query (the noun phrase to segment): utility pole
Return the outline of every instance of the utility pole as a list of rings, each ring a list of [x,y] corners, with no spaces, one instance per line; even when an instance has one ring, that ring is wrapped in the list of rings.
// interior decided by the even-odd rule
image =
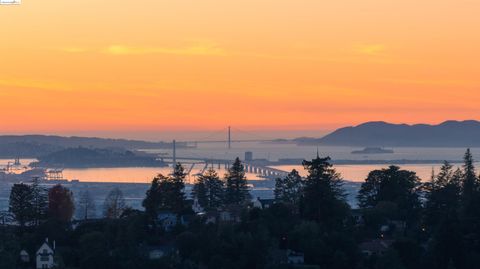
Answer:
[[[229,126],[228,129],[228,149],[231,149],[231,126]]]

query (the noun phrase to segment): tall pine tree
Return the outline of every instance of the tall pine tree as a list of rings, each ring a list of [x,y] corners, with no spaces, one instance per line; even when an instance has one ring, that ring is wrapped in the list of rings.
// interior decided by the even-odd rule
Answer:
[[[38,178],[34,178],[31,186],[32,192],[32,201],[33,219],[34,225],[39,225],[41,221],[46,219],[48,215],[48,194],[47,190],[43,187],[39,185]]]
[[[229,169],[225,176],[225,183],[226,187],[225,192],[225,204],[230,205],[240,205],[250,201],[251,198],[250,195],[244,168],[239,158],[237,157],[232,165]]]
[[[464,171],[463,185],[462,198],[465,204],[472,203],[476,192],[478,191],[478,179],[476,175],[473,158],[470,149],[467,149],[464,158],[464,163],[463,167]]]
[[[160,188],[163,182],[167,181],[167,177],[166,177],[161,174],[160,174],[153,179],[149,190],[147,190],[145,199],[144,199],[142,204],[145,209],[146,214],[148,215],[151,220],[155,220],[157,216],[161,206],[164,205],[162,199],[165,198],[161,195]]]
[[[468,248],[476,248],[480,253],[480,245],[477,243],[480,242],[480,199],[479,180],[476,175],[473,158],[470,149],[467,149],[464,158],[461,203],[460,219],[465,239],[465,243]]]
[[[339,173],[333,168],[329,157],[320,158],[317,153],[317,157],[311,161],[303,161],[303,166],[309,173],[306,178],[303,193],[302,207],[300,210],[302,215],[307,219],[315,221],[321,224],[325,224],[332,227],[342,222],[346,216],[348,209],[348,205],[345,200],[345,194],[343,188],[342,189],[343,181]]]
[[[196,182],[192,191],[192,196],[197,199],[199,203],[204,209],[209,210],[215,209],[219,208],[222,204],[223,199],[224,195],[224,183],[219,177],[216,171],[212,167],[206,171],[206,173],[199,176]]]
[[[183,166],[178,162],[175,167],[172,175],[170,179],[170,184],[168,189],[168,193],[167,199],[165,202],[174,212],[179,213],[185,209],[186,205],[186,199],[184,191],[185,185],[185,180],[187,175]]]
[[[23,227],[34,220],[34,211],[33,202],[34,198],[33,191],[31,186],[23,183],[14,184],[11,189],[9,203],[9,210],[14,216],[16,221]]]
[[[461,187],[460,182],[462,175],[460,170],[453,171],[453,166],[446,161],[441,168],[439,174],[435,176],[431,182],[426,185],[426,192],[425,199],[426,197],[425,210],[426,223],[431,229],[429,230],[434,230],[439,223],[446,218],[453,215],[456,215],[459,204]]]
[[[176,213],[181,213],[185,208],[186,204],[186,200],[184,192],[186,174],[182,165],[179,163],[175,165],[174,170],[171,176],[167,177],[161,174],[154,178],[143,202],[144,207],[148,216],[154,221],[161,210],[167,210]]]
[[[446,161],[440,171],[426,187],[425,220],[427,232],[431,237],[428,250],[433,268],[445,268],[449,261],[458,261],[461,255],[459,255],[462,247],[458,217],[458,208],[460,200],[461,182],[464,173],[459,169],[453,172],[453,167]]]

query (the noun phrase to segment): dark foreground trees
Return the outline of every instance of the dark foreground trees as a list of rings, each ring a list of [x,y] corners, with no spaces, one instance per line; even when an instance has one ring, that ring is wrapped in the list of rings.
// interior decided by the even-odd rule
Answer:
[[[363,183],[359,195],[360,209],[350,210],[345,201],[341,178],[327,158],[318,158],[303,162],[308,176],[302,179],[296,171],[276,181],[275,192],[276,202],[263,207],[248,202],[247,198],[233,206],[220,198],[227,188],[220,186],[231,176],[242,175],[241,163],[232,167],[223,182],[212,169],[200,178],[194,188],[194,195],[208,211],[197,215],[188,209],[183,181],[186,175],[181,167],[175,167],[176,172],[167,177],[159,176],[153,180],[144,202],[145,212],[126,208],[122,193],[114,189],[107,199],[107,218],[77,222],[71,227],[52,220],[42,221],[35,227],[32,215],[20,214],[33,199],[29,188],[19,184],[12,188],[12,198],[24,198],[11,201],[12,212],[17,212],[16,216],[26,216],[23,228],[0,226],[0,268],[8,268],[9,262],[18,263],[18,251],[28,247],[31,242],[43,241],[45,237],[57,240],[58,251],[68,268],[136,269],[167,268],[287,268],[287,253],[302,253],[307,268],[338,269],[374,269],[389,268],[410,269],[433,268],[445,269],[449,268],[466,269],[478,267],[480,252],[477,224],[480,220],[475,201],[480,193],[472,155],[467,152],[464,165],[460,170],[446,162],[430,182],[421,183],[415,173],[393,166],[371,172]],[[174,229],[168,230],[152,225],[151,219],[163,210],[174,212],[179,224]],[[241,209],[239,218],[220,218],[231,213],[230,208]],[[391,232],[391,226],[403,227],[402,223],[409,223],[401,233]],[[68,197],[68,191],[57,187],[58,191]],[[165,256],[158,258],[160,252]]]
[[[342,186],[343,182],[340,176],[332,166],[329,157],[325,158],[321,158],[319,156],[311,161],[304,161],[303,164],[304,168],[308,171],[308,175],[305,180],[303,191],[303,198],[302,198],[300,211],[305,218],[311,220],[330,226],[340,224],[345,218],[349,209],[349,207],[345,200],[345,194]]]
[[[287,176],[283,178],[277,178],[275,183],[274,196],[276,201],[279,202],[291,205],[294,207],[298,207],[300,203],[302,196],[304,185],[303,179],[301,177],[298,172],[294,168]]]
[[[96,207],[95,202],[93,197],[88,190],[87,190],[80,192],[79,198],[77,202],[76,210],[77,214],[76,214],[79,219],[87,220],[95,217],[96,215]]]
[[[12,188],[10,193],[9,206],[9,211],[13,213],[20,226],[23,227],[34,219],[34,209],[33,204],[34,196],[33,191],[31,186],[23,183],[18,184],[14,184]]]
[[[117,219],[121,217],[121,216],[127,208],[123,193],[119,188],[113,188],[107,196],[104,202],[104,215],[106,218],[113,219]]]
[[[244,166],[242,164],[239,158],[236,158],[233,164],[229,169],[225,176],[225,204],[232,205],[241,205],[250,202],[251,197],[249,191],[247,180],[245,174]]]
[[[67,222],[71,220],[75,211],[75,207],[73,197],[73,193],[68,189],[59,184],[57,184],[49,190],[48,195],[48,210],[50,217],[63,222]]]
[[[192,196],[197,199],[201,207],[208,211],[209,210],[213,210],[219,208],[223,205],[224,195],[224,183],[219,177],[216,171],[212,167],[203,174],[198,177],[197,181],[194,186],[192,192]]]
[[[170,211],[178,214],[185,210],[186,206],[186,197],[184,191],[186,174],[183,167],[177,163],[171,176],[167,177],[161,174],[155,177],[146,193],[146,197],[142,204],[145,209],[145,211],[151,220],[155,219],[160,211]]]
[[[398,166],[391,166],[385,169],[371,171],[362,185],[358,195],[359,207],[366,209],[377,209],[383,216],[381,217],[391,219],[404,221],[411,225],[419,221],[421,206],[419,198],[421,182],[415,172],[400,169]]]

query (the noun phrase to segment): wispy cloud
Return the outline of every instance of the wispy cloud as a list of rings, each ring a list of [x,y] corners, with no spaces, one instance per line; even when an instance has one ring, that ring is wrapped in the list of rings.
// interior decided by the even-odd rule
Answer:
[[[72,53],[79,53],[86,52],[90,51],[86,48],[76,47],[65,47],[57,49],[63,52]]]
[[[224,56],[228,53],[216,43],[212,42],[196,42],[188,45],[176,47],[156,46],[133,46],[121,44],[116,44],[103,47],[90,48],[84,47],[66,47],[56,48],[57,51],[69,53],[83,53],[87,52],[100,53],[112,55],[136,55],[159,54],[185,55],[212,56]]]
[[[113,45],[106,48],[101,51],[106,54],[115,55],[134,55],[157,54],[162,54],[185,55],[193,55],[206,56],[210,55],[215,56],[226,56],[226,51],[214,43],[200,43],[182,47],[141,47],[121,45]]]
[[[355,47],[355,52],[360,54],[374,56],[379,55],[385,52],[386,47],[382,44],[364,44]]]
[[[21,78],[0,78],[0,87],[28,88],[45,90],[64,91],[70,91],[71,87],[66,84],[58,82],[50,81],[33,80]]]

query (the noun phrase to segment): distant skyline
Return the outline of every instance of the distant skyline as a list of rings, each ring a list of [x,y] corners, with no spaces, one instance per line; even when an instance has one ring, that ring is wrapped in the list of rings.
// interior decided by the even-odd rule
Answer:
[[[246,130],[256,130],[274,134],[283,130],[287,139],[300,132],[322,135],[339,127],[380,120],[395,123],[439,123],[445,120],[478,119],[480,108],[480,36],[477,29],[480,24],[480,2],[469,0],[384,1],[380,0],[307,0],[223,1],[219,0],[145,1],[85,1],[26,0],[20,5],[0,5],[0,25],[9,27],[0,27],[0,133],[16,133],[69,134],[135,138],[152,140],[158,134],[198,132],[222,129],[229,125]]]

